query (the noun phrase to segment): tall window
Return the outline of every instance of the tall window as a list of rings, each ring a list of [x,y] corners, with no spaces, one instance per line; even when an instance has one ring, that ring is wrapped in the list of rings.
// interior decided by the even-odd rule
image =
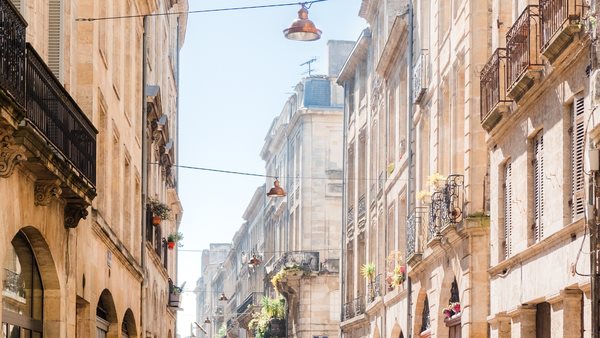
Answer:
[[[534,244],[538,242],[543,238],[544,222],[544,179],[543,144],[543,129],[536,134],[533,140],[533,159],[532,163],[533,179],[533,214],[534,220],[532,232],[533,240]]]
[[[430,316],[428,298],[426,297],[424,301],[422,313],[421,315],[422,317],[420,332],[422,337],[424,336],[423,333],[428,330],[429,330],[431,326],[430,321]]]
[[[571,207],[571,213],[573,221],[583,216],[585,206],[584,203],[584,177],[583,173],[584,169],[584,165],[583,161],[584,155],[584,141],[585,137],[584,118],[584,98],[577,98],[573,103],[571,107],[571,129],[570,127],[571,139],[570,151],[571,157],[571,190],[572,194],[570,203]]]
[[[502,249],[503,247],[503,258],[505,259],[510,257],[512,253],[512,185],[512,167],[511,162],[507,162],[504,167],[503,197],[504,201],[504,211],[503,215],[504,217],[503,236],[504,234]]]
[[[12,241],[12,245],[7,250],[4,262],[3,296],[2,329],[3,337],[18,338],[24,337],[33,338],[41,338],[43,333],[43,305],[44,289],[36,259],[25,234],[19,232]]]
[[[545,302],[536,305],[536,338],[551,338],[551,307],[549,303]]]

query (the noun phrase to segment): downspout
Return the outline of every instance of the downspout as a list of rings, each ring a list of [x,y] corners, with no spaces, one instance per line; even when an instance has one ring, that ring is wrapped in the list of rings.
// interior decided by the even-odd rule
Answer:
[[[147,184],[148,180],[147,175],[148,164],[147,153],[147,143],[146,130],[147,124],[146,101],[146,87],[147,75],[146,62],[147,64],[146,41],[147,23],[148,17],[144,15],[143,20],[142,47],[142,77],[141,100],[141,111],[142,115],[141,136],[142,142],[141,151],[142,151],[141,162],[142,171],[141,178],[142,182],[141,215],[141,227],[142,237],[141,250],[142,280],[140,287],[140,293],[141,297],[140,306],[140,324],[142,335],[145,331],[144,322],[144,316],[145,290],[147,281],[146,278],[146,252],[145,248],[146,238],[146,234],[147,216],[146,212]]]
[[[409,31],[408,62],[409,71],[408,98],[408,118],[407,125],[408,145],[407,147],[408,151],[407,194],[406,192],[407,208],[406,215],[410,215],[412,207],[412,195],[414,184],[413,172],[412,172],[414,163],[413,162],[413,116],[414,112],[413,95],[414,90],[413,86],[414,80],[414,63],[413,61],[414,35],[413,8],[412,1],[408,1],[408,26]],[[412,281],[410,277],[407,280],[407,327],[407,337],[412,337],[412,309],[411,305],[412,301]],[[407,257],[407,251],[408,247],[405,244],[405,257]],[[405,271],[408,271],[407,264],[405,260]]]
[[[180,101],[179,97],[180,89],[180,18],[178,15],[177,20],[176,45],[176,84],[177,88],[176,105],[177,112],[176,117],[176,134],[175,153],[176,163],[179,164],[179,139],[180,109]],[[175,188],[177,193],[180,191],[178,190],[179,184],[179,169],[176,165],[175,169],[176,171],[176,183]]]
[[[345,266],[345,241],[346,235],[345,231],[347,199],[347,162],[346,164],[347,158],[346,154],[347,152],[347,129],[349,109],[349,105],[345,102],[344,106],[343,125],[342,171],[343,169],[342,177],[342,203],[341,232],[340,247],[341,245],[340,254],[340,283],[340,322],[344,321],[344,317],[345,275],[346,271]],[[348,87],[347,82],[344,82],[344,91],[346,91]],[[343,337],[343,333],[340,327],[340,337]],[[346,93],[345,98],[350,96]]]

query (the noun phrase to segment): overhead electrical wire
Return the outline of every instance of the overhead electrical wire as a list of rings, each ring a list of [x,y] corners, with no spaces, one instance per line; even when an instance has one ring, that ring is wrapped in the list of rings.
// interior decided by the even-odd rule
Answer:
[[[88,22],[99,21],[123,19],[148,17],[165,16],[173,15],[192,14],[205,13],[220,12],[266,8],[303,5],[308,9],[314,3],[323,2],[329,0],[313,0],[309,1],[277,4],[272,4],[248,6],[237,7],[221,8],[211,9],[195,10],[179,12],[173,12],[155,13],[132,15],[113,16],[90,18],[78,18],[74,21],[84,21]]]

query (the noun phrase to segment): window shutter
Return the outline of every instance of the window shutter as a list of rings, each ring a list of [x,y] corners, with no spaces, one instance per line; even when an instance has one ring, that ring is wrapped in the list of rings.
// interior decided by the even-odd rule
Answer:
[[[544,192],[544,186],[543,182],[544,178],[543,151],[543,131],[541,131],[535,136],[534,143],[533,180],[534,185],[533,189],[534,197],[534,221],[533,238],[536,243],[543,238],[543,226]]]
[[[511,241],[512,233],[512,177],[511,162],[505,164],[504,181],[504,257],[505,259],[510,257],[512,253],[512,245]]]
[[[48,32],[48,66],[56,77],[60,80],[61,78],[61,61],[62,47],[61,49],[62,42],[61,38],[62,24],[62,15],[61,0],[50,0],[48,4],[49,21]]]
[[[573,221],[584,214],[584,166],[584,142],[585,138],[584,117],[584,98],[577,98],[572,106],[572,123],[571,127],[572,131],[571,136],[571,158],[572,190],[571,205],[572,219]]]

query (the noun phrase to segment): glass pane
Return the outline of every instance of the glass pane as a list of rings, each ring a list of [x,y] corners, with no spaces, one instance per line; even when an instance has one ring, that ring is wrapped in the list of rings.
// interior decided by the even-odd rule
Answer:
[[[11,338],[20,338],[20,329],[18,326],[12,325],[8,325],[8,337]]]
[[[31,338],[32,336],[32,334],[30,330],[24,329],[22,331],[22,336],[20,337],[25,338]]]

